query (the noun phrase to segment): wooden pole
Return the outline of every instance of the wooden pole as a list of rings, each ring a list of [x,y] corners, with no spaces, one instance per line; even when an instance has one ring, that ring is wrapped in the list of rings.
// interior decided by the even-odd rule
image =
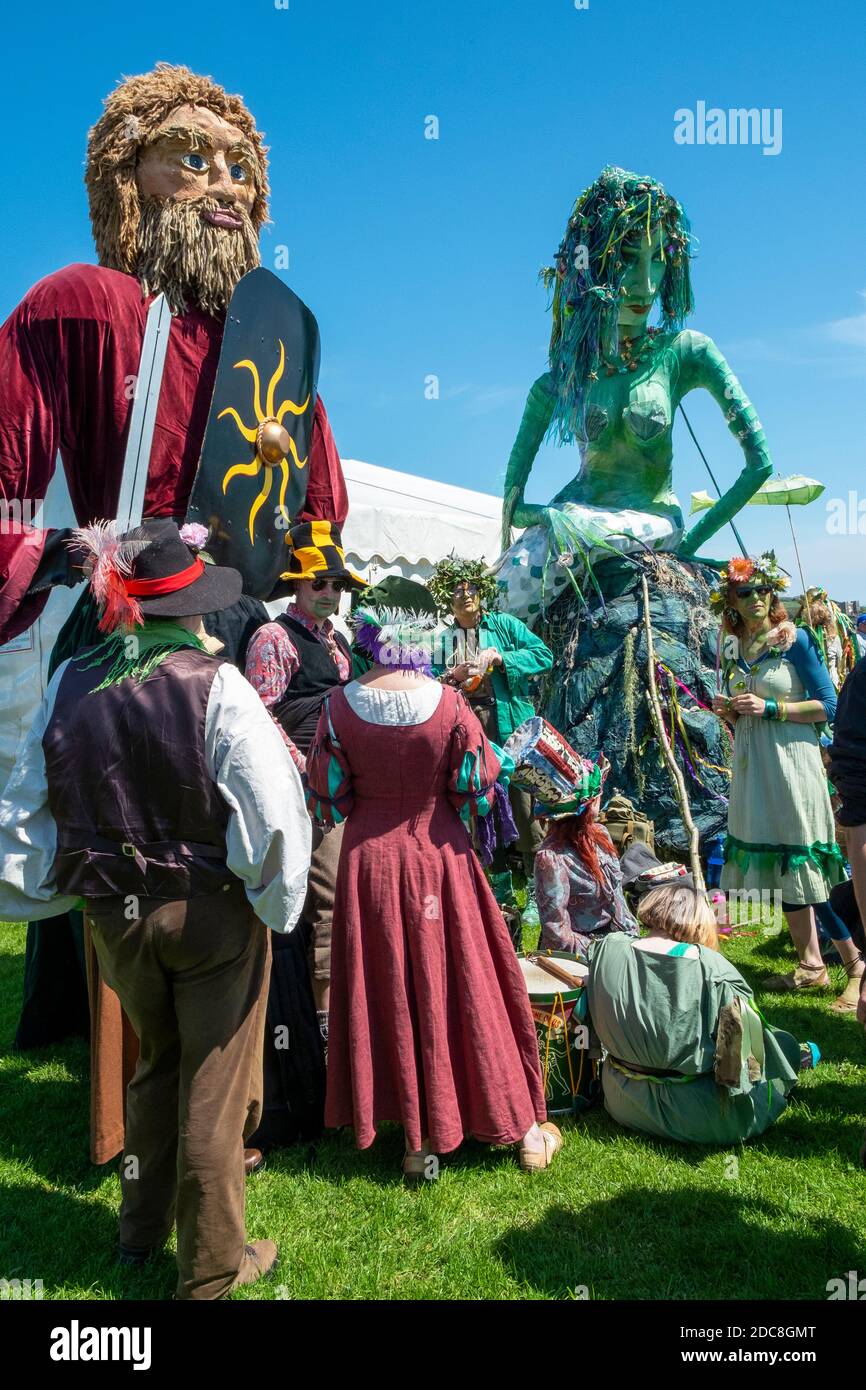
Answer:
[[[676,760],[664,726],[655,673],[655,656],[650,614],[648,585],[645,574],[641,578],[643,603],[643,617],[647,643],[648,688],[646,697],[657,738],[672,782],[684,825],[689,835],[689,851],[692,877],[697,891],[706,891],[699,853],[699,834],[692,817],[684,776]]]

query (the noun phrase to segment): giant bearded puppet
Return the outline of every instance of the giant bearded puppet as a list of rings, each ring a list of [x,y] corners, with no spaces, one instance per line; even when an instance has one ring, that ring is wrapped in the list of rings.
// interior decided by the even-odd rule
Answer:
[[[142,476],[144,517],[186,518],[205,438],[212,439],[213,398],[227,309],[238,281],[259,264],[258,235],[267,215],[267,162],[262,137],[242,100],[185,68],[159,64],[152,72],[125,80],[113,91],[89,137],[85,177],[99,265],[72,264],[34,285],[0,330],[0,495],[9,510],[42,500],[59,458],[62,462],[77,523],[116,516],[130,469],[124,462],[132,433],[149,309],[160,294],[165,296],[167,343]],[[264,474],[264,454],[285,479],[289,465],[302,480],[297,511],[288,516],[285,485],[273,489],[282,524],[307,519],[346,520],[347,500],[341,467],[323,403],[312,386],[305,401],[287,399],[284,412],[306,413],[306,454],[297,453],[277,419],[266,425],[265,405],[276,395],[285,348],[275,340],[272,354],[250,368],[256,385],[240,371],[236,408],[221,410],[241,447],[234,474]],[[74,585],[84,575],[67,533],[5,525],[0,536],[0,643],[15,637],[37,621],[53,585]],[[21,1046],[46,1044],[74,1030],[82,1011],[75,978],[81,938],[56,919],[29,931],[25,1004],[18,1040]],[[95,616],[84,599],[65,628],[55,659],[69,654],[94,636]],[[102,1162],[120,1147],[123,1130],[95,1119],[94,1154]],[[251,480],[253,503],[234,496],[253,541],[253,515],[270,488],[271,476]],[[232,499],[229,473],[215,490]],[[264,271],[256,271],[279,292],[291,294]],[[259,586],[247,585],[260,599],[269,595]],[[238,562],[218,547],[215,558]],[[99,1079],[94,1077],[95,1105],[99,1105]],[[212,543],[225,528],[212,527]]]

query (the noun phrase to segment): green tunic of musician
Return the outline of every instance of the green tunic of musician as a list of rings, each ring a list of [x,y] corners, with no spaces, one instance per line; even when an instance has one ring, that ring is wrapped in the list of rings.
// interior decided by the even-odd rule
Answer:
[[[657,181],[610,166],[578,197],[553,265],[541,273],[553,294],[549,368],[531,389],[508,464],[503,512],[503,553],[495,567],[506,610],[531,622],[571,581],[582,592],[592,580],[594,562],[612,551],[631,552],[646,546],[690,558],[733,517],[773,472],[761,423],[728,364],[710,338],[682,326],[694,307],[689,265],[693,239],[682,207]],[[673,418],[685,394],[697,388],[706,388],[718,403],[746,458],[738,479],[685,535],[683,513],[672,488]],[[560,443],[578,443],[582,467],[547,506],[529,505],[523,496],[538,449],[548,432]],[[647,327],[656,304],[661,312],[659,326]],[[528,528],[512,545],[511,525]]]

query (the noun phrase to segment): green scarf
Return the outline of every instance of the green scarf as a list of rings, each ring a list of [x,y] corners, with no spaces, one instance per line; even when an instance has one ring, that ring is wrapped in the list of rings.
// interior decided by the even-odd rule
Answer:
[[[104,679],[91,693],[113,686],[130,677],[141,682],[153,673],[165,658],[173,652],[186,647],[206,650],[200,639],[191,632],[170,619],[145,619],[144,626],[130,633],[114,632],[90,651],[88,660],[80,665],[82,670],[97,666],[108,660],[112,662]]]

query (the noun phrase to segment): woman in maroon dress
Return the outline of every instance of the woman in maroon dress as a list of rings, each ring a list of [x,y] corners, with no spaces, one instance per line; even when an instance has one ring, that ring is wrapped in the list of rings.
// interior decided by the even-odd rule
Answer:
[[[519,1144],[522,1168],[546,1168],[563,1141],[555,1126],[546,1124],[538,1048],[526,991],[507,928],[473,850],[465,823],[489,811],[495,797],[500,761],[461,694],[429,678],[422,619],[418,615],[366,609],[356,614],[356,639],[375,659],[371,671],[328,696],[307,762],[310,811],[322,824],[347,819],[339,869],[333,922],[331,1002],[326,1125],[354,1127],[359,1148],[371,1146],[380,1122],[400,1122],[406,1134],[406,1176],[428,1175],[427,1156],[456,1149],[466,1135],[497,1145]]]

